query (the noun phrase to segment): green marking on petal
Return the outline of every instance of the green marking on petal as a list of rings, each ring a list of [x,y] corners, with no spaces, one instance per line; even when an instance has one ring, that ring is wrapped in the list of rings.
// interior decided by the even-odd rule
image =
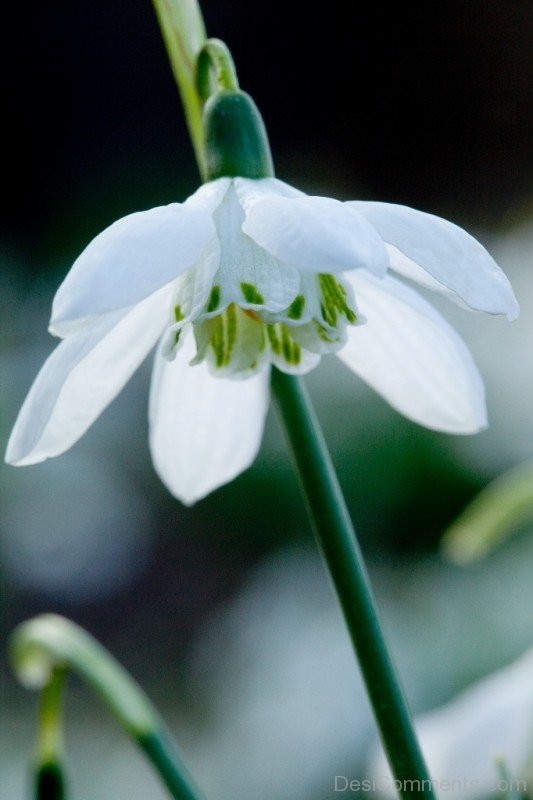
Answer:
[[[224,358],[224,332],[223,317],[220,316],[215,319],[214,329],[210,341],[210,345],[213,351],[216,366],[219,368],[223,366]]]
[[[335,339],[330,336],[325,328],[316,320],[313,320],[317,332],[321,340],[328,344],[334,344]]]
[[[244,297],[245,301],[252,304],[260,305],[264,304],[264,298],[262,294],[258,292],[255,286],[251,283],[241,282],[240,286]]]
[[[294,341],[288,327],[280,322],[275,324],[270,324],[266,326],[268,339],[272,352],[276,355],[281,357],[287,364],[296,365],[300,363],[301,359],[301,348],[299,344]]]
[[[184,319],[184,315],[183,313],[180,305],[176,305],[174,308],[174,318],[176,323],[180,322]]]
[[[231,304],[227,309],[225,316],[226,321],[225,340],[225,354],[224,363],[226,366],[230,362],[237,335],[237,327],[236,308],[235,304]]]
[[[278,326],[270,324],[272,325],[267,325],[267,334],[271,349],[276,355],[281,355],[282,350],[282,346],[276,330]]]
[[[282,326],[281,331],[281,339],[284,359],[289,363],[292,363],[292,345],[291,339],[289,335],[285,326]]]
[[[207,313],[215,311],[218,307],[220,302],[220,286],[216,285],[212,287],[211,291],[207,305]]]
[[[348,305],[346,288],[332,275],[320,273],[318,277],[319,281],[319,285],[322,293],[321,310],[324,321],[332,327],[336,327],[339,315],[344,316],[347,321],[352,324],[356,322],[356,315],[354,310]]]
[[[355,313],[352,309],[347,306],[345,311],[345,315],[349,323],[354,324],[356,323],[357,317]]]
[[[306,300],[304,295],[298,295],[289,307],[287,313],[287,317],[291,319],[297,320],[301,318],[305,307]]]
[[[242,338],[245,333],[243,318],[243,312],[234,304],[230,304],[222,313],[214,318],[205,321],[198,327],[197,343],[198,349],[195,363],[200,363],[205,356],[205,347],[211,347],[215,366],[219,369],[229,366],[234,356],[238,356],[238,351],[242,343]],[[254,325],[259,324],[253,320]],[[259,347],[255,347],[256,353]]]
[[[336,323],[336,314],[332,317],[332,312],[327,304],[322,302],[320,305],[323,320],[330,326],[334,327]]]

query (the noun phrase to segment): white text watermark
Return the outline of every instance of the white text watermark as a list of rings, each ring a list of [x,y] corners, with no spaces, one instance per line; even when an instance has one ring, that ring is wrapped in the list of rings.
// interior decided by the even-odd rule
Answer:
[[[491,792],[509,793],[514,792],[521,794],[527,793],[528,788],[526,780],[511,779],[507,780],[503,779],[495,780],[490,786],[486,786],[479,779],[464,777],[418,780],[420,779],[412,779],[401,780],[386,776],[362,779],[352,779],[343,775],[335,775],[334,787],[335,793],[352,792],[369,792],[386,793],[391,791],[402,792],[422,792],[430,790],[437,792],[463,792],[470,791],[474,792],[479,789],[486,789]]]

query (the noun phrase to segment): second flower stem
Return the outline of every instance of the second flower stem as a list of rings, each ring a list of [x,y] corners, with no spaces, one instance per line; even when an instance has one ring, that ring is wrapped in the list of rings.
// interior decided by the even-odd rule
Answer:
[[[415,735],[408,708],[387,648],[377,612],[376,603],[346,504],[317,418],[303,382],[274,368],[272,379],[273,393],[300,479],[315,532],[338,596],[357,656],[398,792],[402,798],[434,798],[431,781]]]
[[[58,755],[61,748],[61,701],[63,678],[66,671],[72,671],[85,681],[102,700],[112,714],[134,741],[142,748],[175,800],[203,800],[203,796],[195,786],[183,763],[179,750],[158,712],[133,678],[93,637],[73,622],[53,614],[39,616],[20,625],[11,638],[11,657],[14,670],[21,682],[29,688],[38,689],[42,691],[38,753],[39,764],[49,769],[39,775],[39,786],[44,788],[38,796],[40,800],[61,798],[63,789]]]

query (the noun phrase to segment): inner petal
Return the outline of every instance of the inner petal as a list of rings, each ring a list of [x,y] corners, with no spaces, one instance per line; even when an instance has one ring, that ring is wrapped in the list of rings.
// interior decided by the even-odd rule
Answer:
[[[197,320],[193,325],[198,353],[192,363],[196,364],[206,361],[214,375],[244,378],[260,369],[265,362],[271,362],[284,371],[299,374],[307,372],[318,363],[322,354],[336,352],[346,342],[346,327],[360,322],[349,286],[335,277],[321,273],[308,285],[306,294],[299,294],[287,309],[277,315],[232,303],[217,314]],[[169,342],[166,352],[173,352],[179,344],[177,339]]]

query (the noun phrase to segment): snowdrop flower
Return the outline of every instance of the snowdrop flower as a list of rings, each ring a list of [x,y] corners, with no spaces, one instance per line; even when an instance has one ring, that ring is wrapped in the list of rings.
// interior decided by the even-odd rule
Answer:
[[[40,372],[22,408],[8,446],[7,461],[17,465],[33,464],[63,452],[75,443],[114,397],[158,341],[150,398],[150,443],[155,468],[173,494],[190,504],[237,475],[252,463],[259,447],[267,407],[270,365],[298,375],[316,367],[323,355],[335,353],[401,413],[430,428],[457,433],[473,433],[487,424],[482,379],[463,341],[421,296],[395,276],[401,276],[479,311],[516,317],[517,304],[507,279],[482,246],[462,229],[440,218],[401,206],[374,202],[344,202],[306,195],[274,177],[264,127],[251,98],[241,92],[221,92],[207,103],[206,143],[211,145],[210,180],[184,202],[125,216],[98,235],[78,258],[55,296],[49,331],[63,339]]]

